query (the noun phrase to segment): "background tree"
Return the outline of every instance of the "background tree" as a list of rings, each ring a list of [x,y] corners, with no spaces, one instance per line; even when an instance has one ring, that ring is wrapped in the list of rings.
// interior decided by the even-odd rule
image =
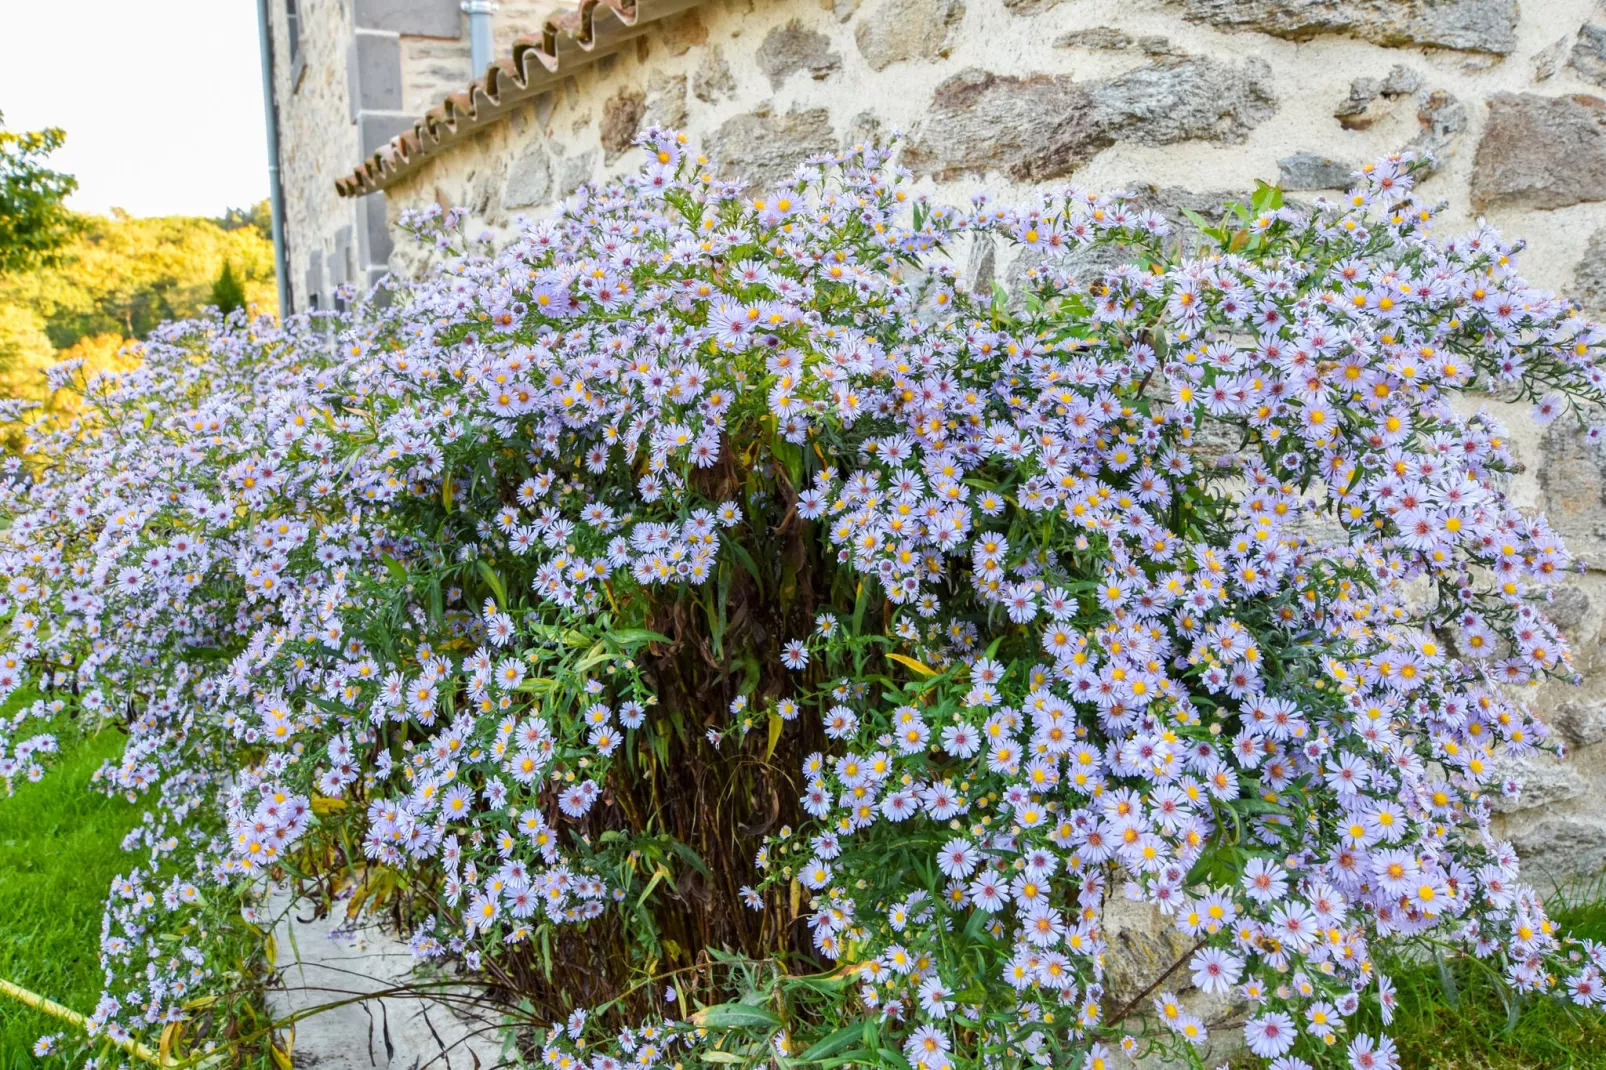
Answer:
[[[234,271],[232,262],[225,261],[221,272],[212,286],[209,303],[225,315],[246,306],[246,297],[243,285]]]
[[[273,308],[276,303],[271,243],[251,224],[225,229],[217,220],[195,217],[136,218],[115,210],[111,216],[83,215],[81,232],[55,255],[56,262],[30,271],[0,275],[0,395],[44,400],[44,369],[63,359],[83,356],[91,370],[111,367],[116,353],[128,343],[143,340],[154,326],[166,319],[191,317],[217,301],[214,290],[227,263],[243,294],[241,305]]]
[[[57,127],[31,132],[6,131],[0,115],[0,275],[26,270],[51,261],[80,228],[79,218],[65,206],[65,198],[78,187],[75,177],[45,167],[45,158],[63,145],[66,133]]]
[[[263,239],[272,241],[272,225],[271,204],[266,198],[247,208],[226,208],[224,215],[213,220],[222,230],[230,231],[248,227],[254,229]]]

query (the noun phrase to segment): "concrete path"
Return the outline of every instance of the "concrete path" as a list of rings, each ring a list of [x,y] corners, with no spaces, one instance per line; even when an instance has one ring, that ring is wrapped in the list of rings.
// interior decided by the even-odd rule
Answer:
[[[503,1063],[496,1009],[480,1003],[481,990],[470,984],[446,983],[418,970],[406,944],[367,918],[353,929],[344,928],[344,904],[337,903],[330,917],[314,918],[313,904],[304,900],[293,905],[287,890],[275,889],[268,899],[269,916],[280,918],[275,927],[277,983],[268,992],[269,1006],[276,1022],[298,1013],[308,1015],[295,1022],[291,1054],[294,1067],[321,1070],[491,1070]],[[411,983],[430,986],[422,992],[366,996]],[[290,1037],[288,1028],[281,1035],[281,1045]]]

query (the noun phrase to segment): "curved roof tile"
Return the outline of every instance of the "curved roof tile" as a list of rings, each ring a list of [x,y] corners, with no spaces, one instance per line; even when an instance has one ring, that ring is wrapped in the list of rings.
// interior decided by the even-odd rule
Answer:
[[[424,160],[507,115],[511,110],[645,31],[646,25],[696,5],[700,0],[579,0],[578,4],[560,9],[547,17],[538,32],[516,38],[509,56],[493,62],[482,76],[447,97],[348,174],[335,180],[339,195],[353,197],[379,191],[421,166]]]

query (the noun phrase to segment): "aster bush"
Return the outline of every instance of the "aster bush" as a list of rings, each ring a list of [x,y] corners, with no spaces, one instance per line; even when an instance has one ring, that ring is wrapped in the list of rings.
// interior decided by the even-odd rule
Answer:
[[[504,1009],[508,1057],[570,1070],[709,1063],[914,1068],[1108,1065],[1117,1047],[1202,1061],[1207,997],[1254,1054],[1281,1068],[1391,1065],[1392,1044],[1356,1024],[1394,1002],[1373,950],[1414,941],[1465,948],[1511,988],[1599,1005],[1606,949],[1558,933],[1490,823],[1498,757],[1547,745],[1520,687],[1573,674],[1542,602],[1574,566],[1545,521],[1518,513],[1503,489],[1514,464],[1501,426],[1464,395],[1490,389],[1588,429],[1601,408],[1605,332],[1516,275],[1514,247],[1488,229],[1441,241],[1404,155],[1362,170],[1348,199],[1296,209],[1270,187],[1181,233],[1123,196],[1057,189],[1017,208],[933,203],[875,147],[808,161],[782,189],[748,200],[672,133],[649,130],[645,172],[578,197],[499,248],[434,210],[408,220],[440,266],[337,313],[272,322],[214,317],[159,329],[139,370],[90,378],[64,364],[53,385],[84,395],[71,427],[37,430],[6,470],[1,684],[19,712],[0,728],[0,774],[36,779],[55,743],[29,726],[64,713],[127,727],[127,752],[97,779],[150,807],[128,845],[145,857],[110,889],[101,949],[108,985],[92,1024],[104,1036],[138,1035],[184,1058],[264,1039],[239,943],[265,931],[264,887],[287,882],[332,910],[388,913],[422,962],[472,969]],[[1186,954],[1136,994],[1108,986],[1106,910],[1129,899],[1152,906],[1186,938]],[[960,284],[948,250],[998,240],[1026,247],[1024,286],[977,296]]]

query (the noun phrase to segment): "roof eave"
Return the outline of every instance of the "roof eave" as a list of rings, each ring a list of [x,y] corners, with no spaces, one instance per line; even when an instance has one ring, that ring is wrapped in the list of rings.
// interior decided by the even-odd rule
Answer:
[[[354,197],[380,191],[421,167],[425,160],[505,117],[520,105],[640,35],[652,23],[697,5],[701,0],[581,0],[577,6],[548,15],[538,33],[521,36],[513,44],[510,56],[491,64],[483,75],[446,97],[350,173],[334,181],[341,197]]]

